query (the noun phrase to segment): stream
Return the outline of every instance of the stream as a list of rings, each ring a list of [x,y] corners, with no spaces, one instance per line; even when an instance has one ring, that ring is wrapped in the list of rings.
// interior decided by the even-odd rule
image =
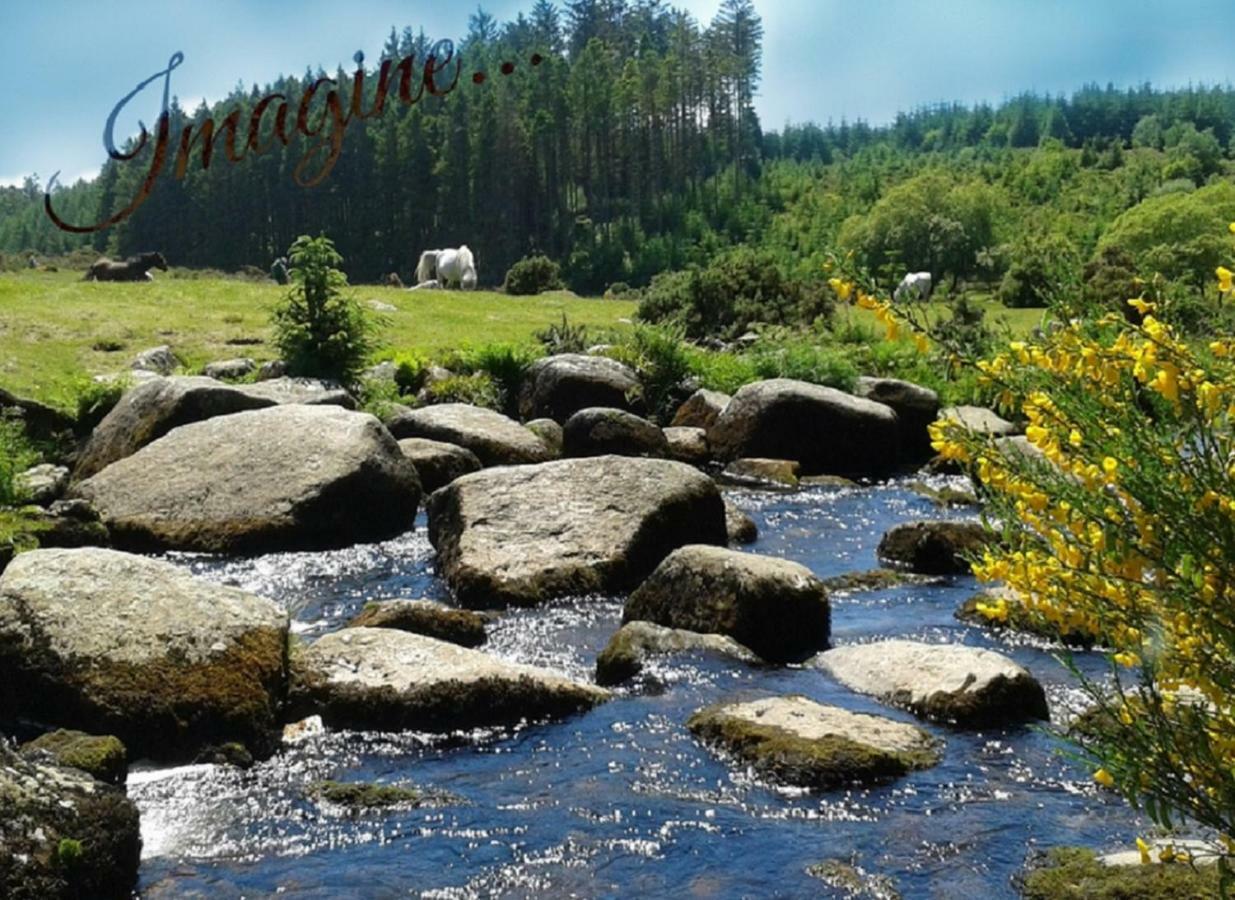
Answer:
[[[753,668],[697,653],[655,659],[641,678],[592,711],[561,722],[448,736],[340,732],[317,735],[246,771],[218,766],[134,767],[128,791],[141,810],[144,847],[139,891],[142,897],[530,897],[853,897],[806,874],[808,865],[836,858],[860,867],[872,897],[889,885],[907,898],[1014,897],[1013,878],[1034,851],[1061,844],[1125,850],[1146,826],[1120,799],[1097,790],[1086,767],[1068,758],[1057,739],[1035,727],[966,732],[923,723],[947,744],[942,764],[879,787],[814,794],[770,787],[696,743],[683,724],[697,708],[734,695],[789,693],[905,721],[914,717],[851,692],[812,667]],[[370,599],[447,598],[421,516],[415,531],[386,543],[323,553],[288,553],[228,560],[172,554],[169,558],[208,580],[236,585],[286,604],[304,640],[341,627]],[[972,511],[942,513],[899,481],[868,488],[814,488],[788,494],[735,490],[728,495],[755,519],[761,536],[747,551],[797,560],[823,578],[878,566],[874,549],[888,527],[912,519],[973,516]],[[954,610],[976,590],[972,577],[832,597],[833,645],[897,637],[996,648],[1026,667],[1044,684],[1057,724],[1081,701],[1053,647],[1031,638],[994,636],[953,618]],[[552,667],[578,679],[591,680],[595,657],[621,623],[622,597],[581,597],[502,614],[483,649],[504,659]],[[322,778],[413,785],[456,795],[458,804],[349,815],[308,798],[305,788]],[[1107,670],[1100,653],[1077,653],[1078,666],[1097,677]]]

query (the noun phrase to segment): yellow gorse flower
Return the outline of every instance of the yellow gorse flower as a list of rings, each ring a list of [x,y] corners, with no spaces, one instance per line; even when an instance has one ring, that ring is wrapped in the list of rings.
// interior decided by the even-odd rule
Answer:
[[[1233,278],[1235,278],[1235,273],[1223,266],[1219,266],[1216,270],[1219,284],[1219,290],[1224,294],[1232,291],[1233,287]]]

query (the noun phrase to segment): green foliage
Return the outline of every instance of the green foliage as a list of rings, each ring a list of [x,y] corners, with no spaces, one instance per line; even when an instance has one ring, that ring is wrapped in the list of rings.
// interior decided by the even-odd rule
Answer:
[[[303,235],[294,241],[289,251],[291,289],[273,313],[272,321],[275,331],[275,343],[292,374],[331,378],[351,382],[359,373],[374,347],[372,327],[360,306],[346,291],[348,279],[338,267],[343,261],[328,237],[322,236],[315,238]]]
[[[422,387],[427,376],[430,365],[430,361],[424,356],[413,351],[402,351],[395,354],[391,361],[395,367],[395,382],[401,394],[414,394]]]
[[[570,324],[565,313],[563,313],[561,323],[550,324],[547,328],[536,332],[535,336],[541,344],[548,355],[556,355],[568,353],[583,353],[589,345],[589,335],[587,327],[581,324],[575,325]]]
[[[971,355],[981,355],[990,351],[994,346],[996,337],[995,332],[985,319],[985,311],[966,295],[963,295],[952,304],[950,317],[938,323],[936,330],[936,334],[940,342],[963,353]]]
[[[851,391],[859,374],[851,356],[846,350],[820,344],[807,337],[790,336],[777,340],[761,342],[750,353],[751,364],[760,379],[788,378]]]
[[[727,352],[716,352],[693,348],[687,348],[687,355],[690,372],[699,382],[701,387],[729,394],[736,392],[741,386],[761,379],[753,362],[748,356]]]
[[[83,375],[75,379],[69,392],[71,407],[77,423],[77,430],[84,435],[94,429],[119,401],[123,394],[133,386],[133,380],[128,374],[114,378],[98,381]]]
[[[405,405],[409,402],[402,392],[399,385],[384,379],[362,378],[356,386],[355,391],[360,411],[368,413],[384,421],[393,414],[398,406]]]
[[[1099,861],[1093,851],[1082,848],[1060,847],[1051,850],[1044,865],[1030,870],[1023,878],[1022,895],[1026,900],[1055,900],[1084,897],[1093,900],[1208,900],[1220,896],[1219,874],[1216,866],[1195,869],[1185,864],[1108,866]]]
[[[451,357],[449,368],[465,375],[485,374],[490,378],[498,393],[498,406],[509,413],[513,413],[517,407],[518,397],[528,369],[538,356],[534,350],[523,345],[495,343],[462,350]]]
[[[1000,284],[997,297],[1004,305],[1013,308],[1045,308],[1059,295],[1075,285],[1079,266],[1076,251],[1067,239],[1057,235],[1043,237],[1028,236],[1017,244],[1011,253],[1011,263]]]
[[[1138,260],[1141,271],[1157,272],[1169,279],[1185,280],[1200,288],[1209,287],[1216,267],[1228,259],[1227,224],[1235,220],[1235,184],[1223,181],[1186,194],[1176,193],[1147,199],[1118,217],[1099,242],[1099,249],[1118,247]]]
[[[0,506],[17,506],[25,499],[16,482],[16,477],[30,467],[38,462],[39,456],[27,439],[20,421],[0,417]]]
[[[55,861],[58,866],[71,869],[81,862],[83,855],[83,847],[81,841],[69,838],[62,838],[58,843],[55,853]]]
[[[515,263],[508,271],[505,278],[504,287],[507,294],[518,296],[529,296],[552,290],[557,290],[563,287],[559,265],[544,255],[528,256]]]
[[[1093,308],[1100,311],[1126,313],[1129,308],[1125,303],[1130,299],[1140,297],[1144,289],[1144,283],[1138,273],[1134,258],[1121,248],[1116,246],[1107,246],[1102,249],[1093,260],[1085,264],[1083,271],[1083,300]]]
[[[654,326],[641,325],[636,327],[608,354],[637,370],[643,389],[645,402],[652,419],[667,420],[684,399],[682,383],[692,372],[691,353],[684,341],[684,331],[676,325]]]
[[[487,373],[479,372],[469,375],[456,375],[433,382],[423,390],[425,404],[464,403],[496,410],[502,410],[504,400],[501,390]]]
[[[724,254],[706,268],[658,276],[644,292],[639,305],[639,318],[650,323],[672,322],[681,326],[688,337],[737,337],[757,323],[793,325],[828,319],[832,312],[831,294],[818,283],[786,275],[774,256],[767,252],[741,247]]]

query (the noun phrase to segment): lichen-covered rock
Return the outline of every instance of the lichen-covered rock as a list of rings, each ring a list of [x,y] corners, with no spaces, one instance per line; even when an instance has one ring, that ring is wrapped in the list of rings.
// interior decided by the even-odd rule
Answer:
[[[441,569],[461,604],[470,607],[532,605],[557,596],[626,590],[637,584],[673,549],[690,543],[726,543],[723,502],[712,479],[679,462],[611,456],[485,470],[463,477],[429,497],[429,537],[438,553]]]
[[[756,524],[749,515],[730,500],[725,497],[725,521],[729,545],[743,545],[753,543],[758,539],[758,532]]]
[[[99,511],[117,546],[139,550],[171,549],[234,553],[338,547],[390,538],[412,527],[421,492],[416,470],[387,431],[372,416],[331,406],[286,405],[213,418],[177,429],[74,487],[75,494],[90,501]]]
[[[795,460],[757,458],[745,458],[731,462],[725,469],[723,474],[726,479],[742,484],[757,486],[772,486],[790,488],[798,488],[801,465]]]
[[[547,418],[538,418],[525,423],[525,427],[540,438],[550,452],[553,458],[561,457],[563,447],[564,435],[562,426],[554,420]]]
[[[148,371],[164,376],[170,375],[179,367],[180,362],[172,351],[169,345],[162,345],[144,350],[136,356],[131,364],[131,369],[135,370]]]
[[[799,661],[827,645],[830,631],[830,604],[822,583],[805,567],[792,561],[740,552],[721,547],[695,545],[683,547],[671,553],[627,600],[623,622],[645,620],[671,628],[730,636],[765,659],[776,662]]]
[[[272,401],[280,405],[338,406],[350,410],[356,410],[358,405],[354,397],[337,382],[312,378],[279,376],[262,380],[257,383],[238,385],[237,389],[251,397]]]
[[[615,685],[637,676],[642,670],[645,662],[649,657],[683,652],[702,651],[713,653],[751,664],[762,662],[757,655],[728,636],[667,628],[644,621],[632,621],[625,624],[616,632],[598,656],[596,663],[596,681],[602,685]]]
[[[643,412],[642,388],[634,371],[622,363],[605,357],[576,354],[560,354],[539,359],[528,369],[520,401],[520,414],[525,419],[544,417],[563,423],[579,410],[594,407],[618,408],[637,413]]]
[[[1064,898],[1088,898],[1140,900],[1211,900],[1222,895],[1218,866],[1194,867],[1181,863],[1143,865],[1139,863],[1127,865],[1105,865],[1092,850],[1072,847],[1060,847],[1050,850],[1044,861],[1018,877],[1021,897],[1025,900],[1060,900]]]
[[[146,445],[162,437],[175,428],[219,416],[276,405],[274,400],[251,395],[233,386],[206,377],[171,377],[152,379],[126,392],[94,430],[78,458],[73,475],[75,480],[83,480],[96,474],[112,463],[130,456]]]
[[[720,415],[731,399],[730,395],[706,389],[700,389],[690,396],[678,409],[671,423],[672,427],[692,427],[707,430],[713,427]]]
[[[424,438],[455,444],[473,452],[484,466],[531,464],[547,461],[553,456],[540,438],[519,423],[495,411],[462,403],[448,403],[400,412],[387,420],[386,425],[397,439]]]
[[[235,380],[243,378],[257,370],[257,364],[252,358],[233,358],[209,363],[203,368],[203,374],[207,377],[222,380]]]
[[[705,429],[693,427],[669,427],[662,430],[667,443],[669,458],[701,467],[710,461],[711,456]]]
[[[885,474],[896,465],[899,454],[899,425],[896,414],[887,406],[826,387],[788,379],[775,379],[746,385],[736,393],[707,434],[714,453],[719,459],[764,458],[797,460],[804,474],[830,474],[873,476]]]
[[[545,669],[502,662],[486,654],[421,635],[385,628],[349,628],[324,636],[299,653],[295,661],[289,704],[295,715],[320,714],[328,727],[385,730],[397,729],[442,732],[559,717],[586,710],[608,698],[608,692],[595,686],[580,684]]]
[[[938,645],[906,640],[886,640],[873,643],[839,647],[818,655],[815,664],[852,690],[878,697],[885,702],[908,709],[918,716],[965,726],[1001,725],[1048,718],[1049,712],[1043,687],[1029,672],[1005,656],[994,651],[960,645]]]
[[[928,459],[933,453],[928,427],[937,419],[940,409],[939,395],[934,391],[911,382],[890,378],[858,377],[854,390],[854,395],[889,406],[897,415],[900,427],[901,450],[904,457],[913,460]]]
[[[419,634],[467,647],[478,647],[487,640],[485,616],[473,611],[457,609],[429,600],[388,600],[367,603],[360,613],[346,627],[390,628]]]
[[[262,382],[282,378],[287,374],[288,367],[286,362],[280,359],[276,359],[262,363],[259,367],[257,381]]]
[[[0,740],[0,895],[8,900],[128,900],[136,883],[141,846],[138,810],[121,789],[97,781],[84,772],[40,760],[22,758]]]
[[[20,751],[23,755],[30,756],[45,754],[59,764],[82,770],[101,782],[116,785],[123,785],[127,777],[127,751],[120,739],[110,735],[93,735],[73,730],[59,729],[47,733],[21,746]]]
[[[0,577],[0,716],[10,721],[17,719],[117,736],[135,757],[182,760],[191,757],[204,745],[236,739],[262,754],[273,748],[279,702],[283,694],[288,617],[275,603],[237,589],[208,583],[169,563],[115,551],[93,549],[37,550],[18,555]]]
[[[822,705],[801,696],[783,696],[736,703],[724,703],[698,711],[687,721],[688,728],[703,742],[717,746],[774,783],[824,790],[851,784],[879,783],[937,763],[940,755],[935,740],[915,726],[872,715],[853,713],[834,706]]]
[[[1000,437],[1016,435],[1019,429],[1012,423],[1007,421],[988,408],[968,405],[943,408],[939,414],[939,420],[959,423],[962,428],[976,434]]]
[[[69,484],[69,468],[52,464],[40,464],[18,474],[14,480],[16,488],[32,503],[43,506],[49,505],[61,497]]]
[[[669,448],[665,435],[659,427],[645,419],[620,409],[591,407],[575,412],[563,426],[563,455],[569,457],[600,456],[610,454],[657,458],[667,457]]]
[[[398,442],[402,452],[415,466],[425,493],[430,493],[466,474],[480,470],[481,464],[476,455],[471,451],[453,444],[422,438],[407,438]]]
[[[949,521],[917,521],[894,526],[883,535],[877,549],[877,555],[883,562],[902,566],[915,573],[939,575],[954,574],[967,574],[971,569],[966,554],[978,553],[992,541],[992,536],[981,523]]]

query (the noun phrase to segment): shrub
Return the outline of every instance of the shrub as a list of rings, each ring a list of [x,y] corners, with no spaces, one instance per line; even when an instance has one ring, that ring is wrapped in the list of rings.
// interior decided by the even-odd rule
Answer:
[[[495,343],[459,352],[452,361],[452,368],[464,374],[475,374],[482,373],[488,375],[498,390],[499,406],[507,412],[513,412],[517,407],[519,394],[528,369],[538,356],[532,349],[521,345]]]
[[[16,483],[16,477],[30,467],[38,462],[39,456],[28,441],[20,421],[0,417],[0,507],[18,505],[25,499]]]
[[[533,255],[518,261],[507,271],[504,287],[507,294],[518,296],[536,295],[548,290],[557,290],[563,288],[559,264],[542,255]]]
[[[687,348],[687,358],[691,374],[697,379],[701,387],[729,394],[736,392],[739,388],[760,378],[752,361],[746,356],[728,352],[712,352],[695,348]]]
[[[644,399],[650,415],[653,419],[665,419],[671,416],[678,406],[686,399],[682,385],[691,373],[691,358],[680,328],[672,326],[636,326],[608,355],[631,366],[637,373],[643,388]]]
[[[639,291],[633,288],[625,282],[618,282],[611,284],[604,294],[604,299],[625,299],[639,296]]]
[[[291,374],[333,378],[350,383],[358,375],[374,346],[371,326],[359,304],[346,291],[347,277],[336,267],[343,262],[329,238],[302,236],[296,239],[289,250],[291,289],[276,307],[272,317],[275,333],[275,342]]]
[[[1143,292],[1144,284],[1139,276],[1134,258],[1120,247],[1106,246],[1089,262],[1084,266],[1082,295],[1086,303],[1099,312],[1116,312],[1123,314],[1130,309],[1125,303],[1130,299],[1140,297]]]
[[[457,403],[464,403],[496,410],[502,409],[502,397],[498,387],[487,373],[480,372],[470,375],[456,375],[436,381],[425,388],[423,392],[424,402],[428,404]]]
[[[75,381],[71,389],[71,403],[77,423],[77,431],[82,434],[88,433],[94,429],[118,402],[125,392],[133,386],[133,379],[127,375],[103,381],[96,381],[91,378],[83,376]]]
[[[430,364],[428,359],[414,352],[400,352],[391,360],[395,367],[395,382],[401,394],[414,394],[422,387],[427,376]]]
[[[674,322],[682,326],[687,336],[693,338],[712,337],[733,338],[747,331],[753,324],[801,325],[828,318],[832,310],[831,295],[819,284],[786,276],[771,253],[741,247],[721,256],[706,268],[657,276],[644,292],[639,304],[638,317],[647,323]]]
[[[564,312],[560,324],[551,324],[546,329],[536,332],[535,336],[544,348],[547,355],[554,355],[566,353],[583,353],[589,345],[589,334],[586,325],[570,325]]]
[[[1078,266],[1074,247],[1065,239],[1054,236],[1045,239],[1029,237],[1013,249],[1011,263],[1000,284],[997,297],[1003,305],[1013,308],[1046,307],[1058,295],[1074,285]]]
[[[788,378],[849,391],[854,387],[859,372],[847,352],[800,338],[757,344],[750,354],[754,370],[760,379]]]

